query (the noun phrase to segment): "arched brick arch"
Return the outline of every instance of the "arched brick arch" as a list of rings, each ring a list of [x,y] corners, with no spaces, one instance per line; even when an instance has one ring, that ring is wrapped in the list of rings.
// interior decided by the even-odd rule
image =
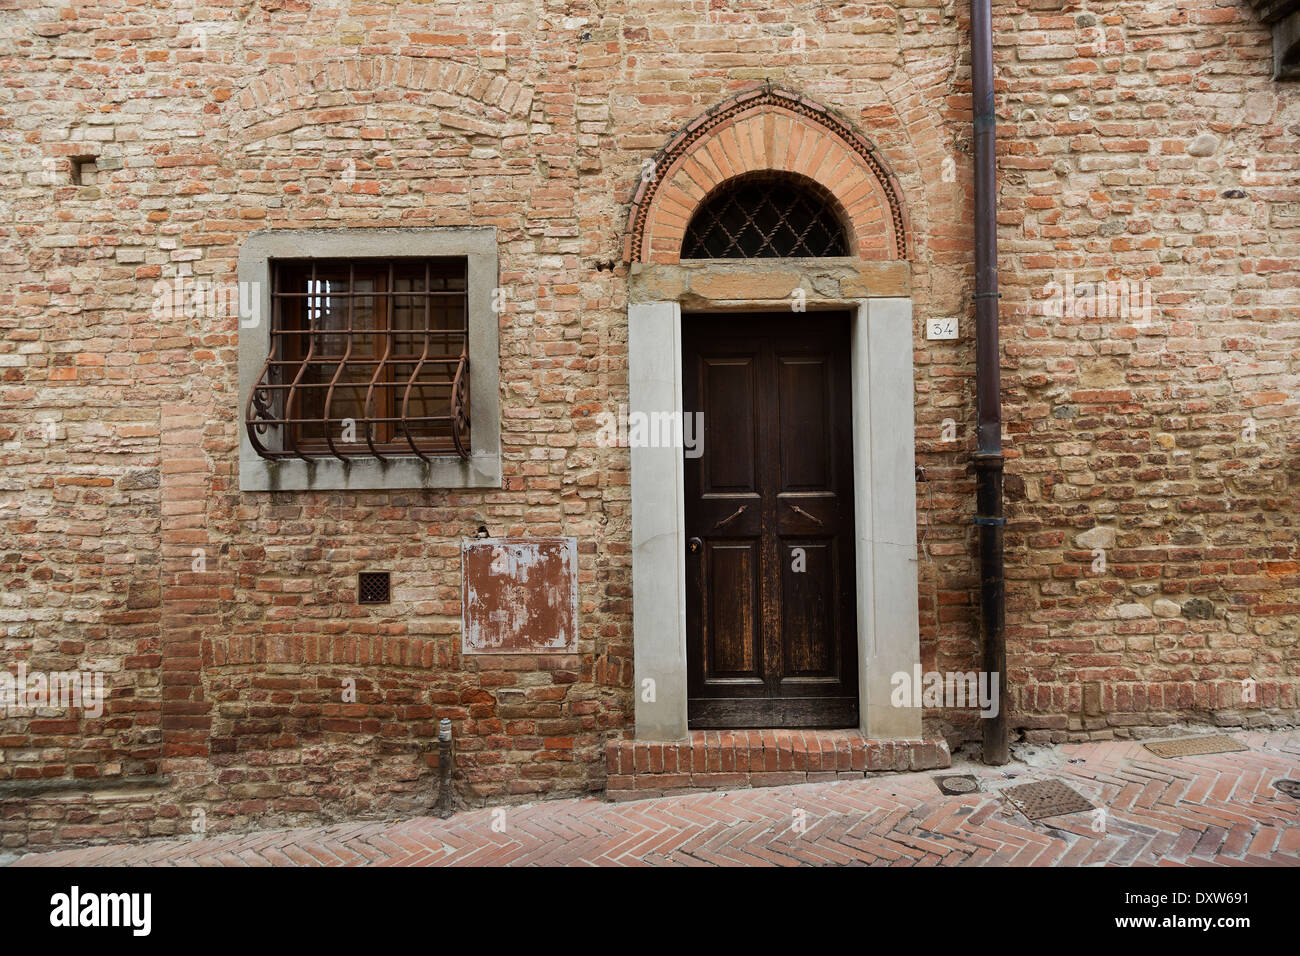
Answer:
[[[910,251],[908,229],[900,187],[872,144],[825,108],[793,92],[767,87],[736,96],[694,120],[667,144],[644,174],[633,199],[624,242],[624,261],[672,263],[679,261],[681,244],[689,219],[700,203],[720,185],[739,175],[762,171],[786,172],[805,176],[829,190],[848,220],[851,254],[862,259],[907,259]]]
[[[532,88],[504,77],[482,72],[474,66],[401,56],[316,61],[284,66],[262,73],[223,106],[231,136],[242,142],[254,142],[314,123],[335,123],[361,112],[366,104],[427,106],[429,120],[441,120],[445,112],[464,114],[452,117],[449,124],[465,132],[500,136],[525,132],[534,92]]]

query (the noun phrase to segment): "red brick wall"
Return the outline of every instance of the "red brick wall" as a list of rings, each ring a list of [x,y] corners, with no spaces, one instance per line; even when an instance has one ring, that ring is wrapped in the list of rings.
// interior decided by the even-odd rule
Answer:
[[[211,829],[408,810],[432,800],[436,718],[456,722],[462,799],[496,801],[601,789],[606,738],[630,731],[631,651],[627,452],[596,446],[594,413],[627,401],[624,270],[623,229],[643,161],[706,109],[767,78],[829,107],[871,139],[901,186],[910,228],[916,297],[918,458],[931,480],[919,489],[922,647],[926,668],[976,667],[976,582],[972,557],[969,94],[964,4],[571,3],[347,5],[303,1],[195,9],[203,40],[169,8],[117,3],[3,14],[0,166],[0,422],[5,489],[19,504],[0,513],[7,663],[105,670],[113,693],[105,719],[0,719],[0,786],[34,778],[136,781],[143,789],[86,795],[0,791],[0,846],[188,831],[198,809]],[[1055,740],[1183,719],[1258,720],[1295,716],[1300,605],[1297,268],[1300,88],[1272,83],[1270,37],[1243,5],[1161,2],[1092,4],[1090,14],[1030,3],[996,5],[1004,385],[1008,442],[1008,623],[1015,726]],[[506,306],[500,330],[505,488],[499,491],[239,494],[237,487],[236,331],[233,316],[155,316],[156,284],[186,265],[198,280],[232,282],[241,239],[256,228],[496,225]],[[464,658],[459,651],[459,539],[485,524],[496,535],[575,535],[579,540],[579,652],[572,656]],[[1149,280],[1155,327],[1138,333],[1129,321],[1037,315],[1047,282]],[[354,604],[355,571],[372,566],[394,571],[395,603],[379,608]],[[1074,538],[1097,523],[1116,529],[1104,574],[1091,574],[1092,548]],[[966,335],[956,343],[925,343],[923,320],[961,315]],[[100,156],[97,184],[71,185],[67,157]],[[1260,681],[1257,707],[1233,699],[1246,676]],[[1219,141],[1211,156],[1186,152],[1202,133]],[[1176,602],[1175,617],[1156,616],[1157,600]],[[1257,441],[1240,441],[1249,416]]]

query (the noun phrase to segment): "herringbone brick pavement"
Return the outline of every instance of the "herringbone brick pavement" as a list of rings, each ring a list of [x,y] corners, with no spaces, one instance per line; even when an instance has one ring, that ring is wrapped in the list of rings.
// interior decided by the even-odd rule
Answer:
[[[997,865],[1032,866],[1111,865],[1131,866],[1300,865],[1300,802],[1276,791],[1271,783],[1280,778],[1300,779],[1300,730],[1234,733],[1250,751],[1162,760],[1135,742],[1121,741],[1021,750],[1025,761],[1003,768],[956,766],[949,771],[886,775],[853,781],[668,797],[618,804],[588,798],[468,811],[446,820],[429,817],[396,822],[365,821],[322,827],[72,849],[24,856],[12,865],[386,866],[561,865],[678,866],[867,864],[897,866]],[[1102,809],[1031,822],[1008,806],[997,792],[1005,786],[1052,778],[1063,780]],[[980,793],[942,796],[932,777],[971,771],[980,779]]]

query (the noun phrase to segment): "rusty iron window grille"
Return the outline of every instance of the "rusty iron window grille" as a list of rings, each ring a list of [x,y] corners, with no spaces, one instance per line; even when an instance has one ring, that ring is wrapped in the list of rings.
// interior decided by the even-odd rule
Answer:
[[[256,453],[266,458],[376,458],[453,454],[470,457],[468,326],[466,262],[460,259],[330,260],[281,260],[272,264],[272,320],[270,352],[250,394],[244,422]]]
[[[835,201],[826,190],[811,181],[791,176],[758,175],[738,177],[725,184],[704,200],[689,222],[683,242],[681,255],[683,259],[722,258],[833,257],[849,255],[846,233]]]

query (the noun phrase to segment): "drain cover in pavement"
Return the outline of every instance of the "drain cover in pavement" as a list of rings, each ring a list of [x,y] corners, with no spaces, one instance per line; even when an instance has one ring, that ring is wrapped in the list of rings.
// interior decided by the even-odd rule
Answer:
[[[1158,756],[1168,759],[1185,756],[1245,751],[1250,749],[1230,737],[1222,735],[1187,737],[1173,740],[1148,743],[1144,745],[1147,749]]]
[[[999,792],[1030,821],[1060,815],[1095,810],[1094,805],[1059,780],[1047,780],[1004,788]]]
[[[939,790],[946,795],[961,795],[979,791],[978,780],[972,775],[948,775],[934,778]]]
[[[1300,780],[1292,779],[1280,779],[1273,782],[1273,787],[1283,794],[1294,799],[1300,799]]]

